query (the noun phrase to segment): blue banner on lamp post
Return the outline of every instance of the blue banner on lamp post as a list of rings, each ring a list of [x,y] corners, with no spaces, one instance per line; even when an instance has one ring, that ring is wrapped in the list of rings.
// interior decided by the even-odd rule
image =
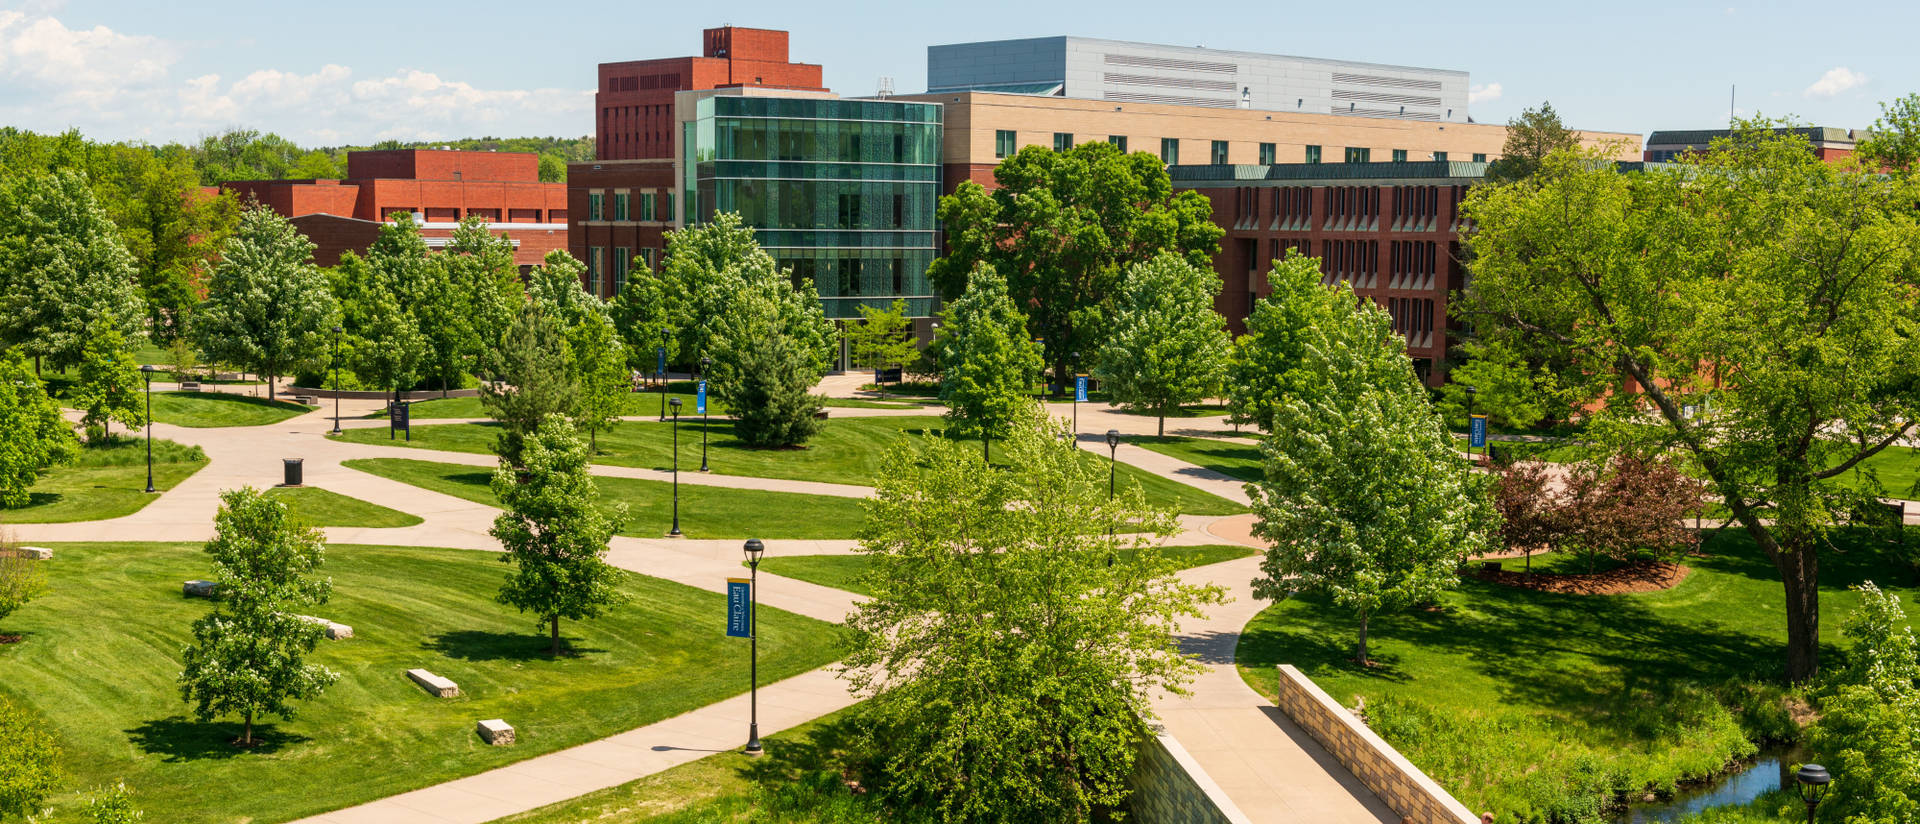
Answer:
[[[1481,414],[1471,415],[1470,436],[1470,448],[1485,448],[1487,441],[1487,415]]]
[[[666,371],[666,346],[657,347],[657,365],[656,374],[661,375],[665,375]]]
[[[726,636],[731,637],[752,638],[751,610],[751,583],[749,579],[739,578],[728,578],[727,583],[727,595],[728,611]]]
[[[1088,398],[1088,376],[1084,374],[1075,375],[1075,398],[1076,402],[1087,402]]]
[[[703,378],[697,383],[696,408],[696,414],[704,415],[707,411],[707,381]]]

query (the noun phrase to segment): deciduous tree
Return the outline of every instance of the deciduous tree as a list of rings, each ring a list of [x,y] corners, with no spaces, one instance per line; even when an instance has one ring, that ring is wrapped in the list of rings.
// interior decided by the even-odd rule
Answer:
[[[1228,370],[1227,389],[1231,419],[1238,424],[1252,424],[1265,433],[1273,431],[1274,408],[1289,400],[1310,392],[1323,378],[1308,365],[1307,346],[1315,330],[1332,321],[1335,312],[1346,309],[1333,306],[1323,293],[1319,260],[1290,249],[1283,259],[1275,261],[1269,274],[1270,294],[1257,300],[1246,322],[1247,332],[1235,342],[1234,357]]]
[[[1374,616],[1430,600],[1456,583],[1460,561],[1489,548],[1495,524],[1484,477],[1470,470],[1430,404],[1388,315],[1370,302],[1359,302],[1344,283],[1317,296],[1346,311],[1326,311],[1328,321],[1310,328],[1305,345],[1307,366],[1323,377],[1317,390],[1274,405],[1273,431],[1261,442],[1265,479],[1247,486],[1259,519],[1252,532],[1271,544],[1261,565],[1266,576],[1253,582],[1256,597],[1279,599],[1298,591],[1319,592],[1356,616],[1359,632],[1354,659],[1368,663],[1368,630]]]
[[[262,207],[247,211],[223,247],[209,283],[208,296],[196,314],[193,332],[202,351],[212,360],[239,365],[268,379],[269,398],[274,396],[274,379],[325,362],[331,327],[337,322],[339,310],[324,275],[311,263],[314,246],[288,220]]]
[[[134,361],[133,354],[118,331],[109,327],[94,335],[87,342],[70,401],[83,412],[82,424],[92,442],[106,439],[110,421],[117,421],[132,430],[144,426],[147,420],[143,399],[144,382]]]
[[[183,649],[184,665],[180,677],[182,699],[192,705],[195,716],[204,722],[229,713],[241,716],[245,727],[237,745],[251,747],[255,717],[269,715],[286,719],[295,716],[294,701],[314,699],[338,679],[338,673],[304,661],[326,631],[298,615],[326,602],[331,592],[331,580],[312,577],[324,561],[324,541],[316,530],[300,525],[281,502],[248,487],[222,493],[222,506],[215,518],[216,536],[204,547],[213,560],[215,591],[212,610],[193,623],[194,642]]]
[[[0,509],[25,507],[30,501],[30,489],[48,468],[67,461],[74,456],[77,446],[72,429],[61,415],[60,408],[47,394],[17,350],[0,350]]]
[[[860,323],[849,323],[844,333],[855,367],[868,369],[903,368],[917,358],[918,352],[914,339],[911,320],[906,317],[907,303],[902,299],[895,299],[888,308],[882,309],[862,304],[857,309],[861,316]]]
[[[1179,407],[1213,397],[1219,390],[1230,358],[1231,344],[1223,319],[1212,306],[1222,284],[1211,268],[1198,267],[1167,251],[1148,261],[1134,264],[1127,272],[1093,370],[1113,400],[1157,414],[1160,435],[1164,435],[1165,416]]]
[[[130,340],[142,334],[143,307],[135,290],[136,271],[117,229],[80,172],[70,170],[16,177],[0,187],[0,345],[13,346],[57,369],[77,365],[89,334],[111,327]]]
[[[1857,587],[1862,603],[1847,618],[1842,633],[1854,643],[1848,651],[1848,668],[1836,678],[1821,702],[1822,716],[1808,737],[1813,756],[1830,771],[1833,781],[1821,816],[1845,822],[1908,822],[1920,817],[1920,689],[1915,686],[1920,673],[1916,642],[1898,598],[1868,582]]]
[[[54,789],[61,774],[59,767],[60,749],[52,735],[23,708],[0,696],[0,817],[37,815],[43,799]]]
[[[609,542],[625,517],[625,504],[615,504],[611,516],[596,505],[599,494],[588,470],[586,449],[565,419],[552,414],[524,441],[518,466],[504,459],[492,478],[492,489],[505,510],[488,533],[500,541],[505,551],[500,559],[514,566],[498,596],[500,602],[534,614],[551,632],[551,654],[557,657],[561,651],[560,621],[592,619],[623,599],[617,587],[624,574],[604,561]]]
[[[597,432],[609,429],[619,419],[631,390],[627,374],[625,349],[615,335],[611,324],[603,313],[589,313],[571,335],[573,360],[571,367],[578,389],[573,414],[574,425],[589,432],[589,454],[597,453]]]
[[[667,346],[669,360],[675,359],[678,348],[676,332],[684,323],[670,293],[661,277],[645,272],[637,272],[629,276],[625,286],[609,304],[609,311],[628,357],[628,369],[648,374],[655,371],[657,346]]]
[[[1567,128],[1549,102],[1543,102],[1539,108],[1529,108],[1508,122],[1506,139],[1501,154],[1487,167],[1486,178],[1488,182],[1508,182],[1524,179],[1533,175],[1546,157],[1554,152],[1579,147],[1578,134]]]
[[[983,455],[989,453],[990,438],[1003,431],[1032,400],[1026,390],[1028,379],[1043,367],[1041,346],[1026,337],[1026,320],[1007,293],[1005,281],[991,267],[983,264],[968,280],[966,292],[947,306],[938,344],[941,360],[942,385],[941,396],[948,404],[947,423],[959,434],[978,434],[983,441]]]
[[[1177,531],[1172,514],[1149,507],[1137,484],[1109,499],[1105,468],[1083,460],[1061,421],[1048,420],[1030,401],[1007,442],[1011,468],[999,472],[959,443],[932,436],[893,446],[884,459],[858,547],[872,562],[863,580],[874,592],[847,621],[854,634],[847,674],[857,692],[874,696],[862,706],[865,743],[886,773],[880,789],[898,805],[943,821],[1089,821],[1097,808],[1117,807],[1125,798],[1138,744],[1152,715],[1147,696],[1162,689],[1178,694],[1199,667],[1179,650],[1175,622],[1223,599],[1221,589],[1181,583],[1157,544]]]
[[[489,416],[502,425],[494,450],[504,461],[519,466],[522,442],[550,416],[572,417],[579,393],[573,377],[573,354],[564,329],[539,303],[528,303],[517,315],[501,347],[501,382],[481,385],[480,399]]]

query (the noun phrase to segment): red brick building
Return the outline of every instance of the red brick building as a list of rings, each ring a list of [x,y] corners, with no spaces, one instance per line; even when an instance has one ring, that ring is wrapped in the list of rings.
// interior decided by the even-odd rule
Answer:
[[[704,30],[702,55],[599,64],[596,97],[596,161],[569,165],[566,210],[573,217],[567,239],[570,253],[587,265],[586,289],[608,298],[619,291],[630,271],[657,266],[665,246],[664,235],[675,224],[674,162],[676,154],[674,95],[680,91],[746,87],[824,91],[820,65],[790,62],[786,31],[731,27]]]
[[[532,153],[431,150],[350,151],[346,179],[229,181],[221,186],[244,200],[254,200],[289,218],[316,244],[315,262],[324,266],[336,265],[345,250],[363,251],[376,235],[380,224],[400,213],[414,214],[430,247],[443,246],[460,220],[478,216],[488,221],[495,234],[508,237],[516,243],[515,261],[524,268],[539,263],[548,251],[565,248],[567,219],[566,184],[538,181],[538,157]]]
[[[1690,153],[1708,151],[1713,140],[1732,137],[1736,133],[1729,129],[1709,129],[1705,130],[1664,130],[1651,133],[1645,143],[1643,159],[1649,162],[1672,162]],[[1770,130],[1777,135],[1796,135],[1807,140],[1816,157],[1824,161],[1834,161],[1853,156],[1858,138],[1855,130],[1832,127],[1781,127]]]

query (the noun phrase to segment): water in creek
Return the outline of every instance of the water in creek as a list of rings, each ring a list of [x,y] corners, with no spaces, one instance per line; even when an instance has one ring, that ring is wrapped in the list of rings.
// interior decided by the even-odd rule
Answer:
[[[1799,748],[1783,748],[1762,750],[1751,763],[1735,770],[1710,783],[1681,788],[1668,800],[1631,804],[1627,810],[1613,818],[1614,824],[1652,824],[1670,821],[1715,807],[1744,804],[1770,791],[1793,786],[1792,770],[1806,755]]]

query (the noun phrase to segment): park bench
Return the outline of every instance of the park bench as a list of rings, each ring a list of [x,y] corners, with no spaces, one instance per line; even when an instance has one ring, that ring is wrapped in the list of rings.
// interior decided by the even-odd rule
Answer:
[[[196,381],[184,381],[179,384],[180,391],[187,392],[199,392],[202,388],[200,383]]]

